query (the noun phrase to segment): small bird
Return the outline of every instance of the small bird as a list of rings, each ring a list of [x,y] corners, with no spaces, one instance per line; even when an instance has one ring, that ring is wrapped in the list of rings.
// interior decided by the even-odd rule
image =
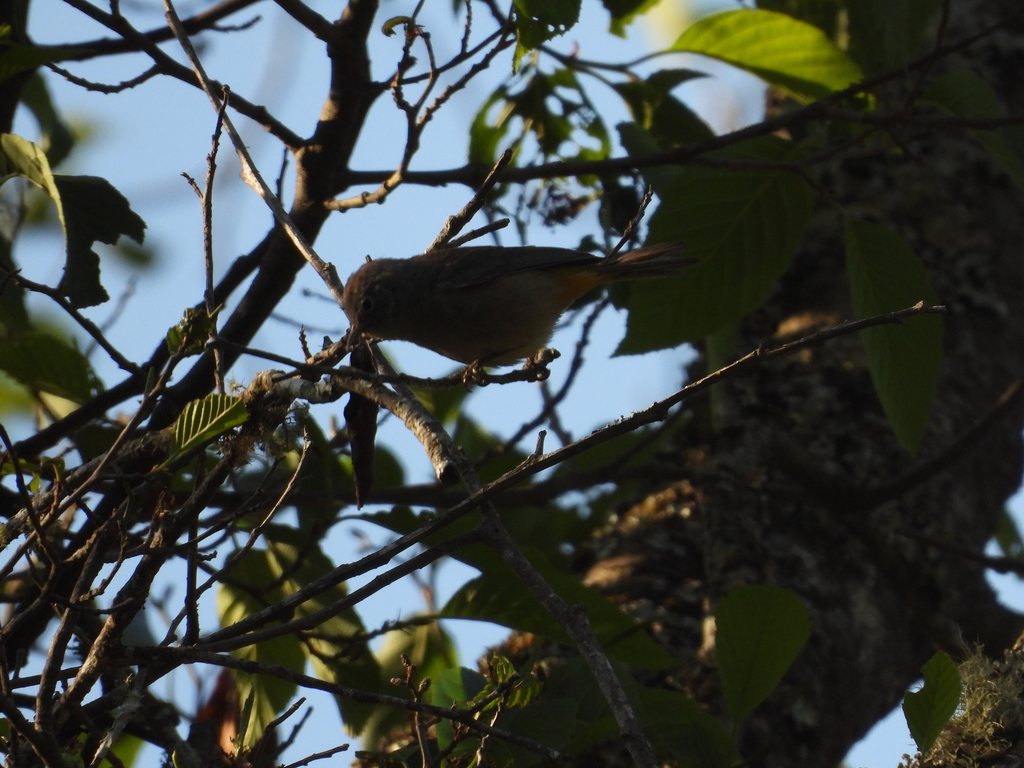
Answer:
[[[367,262],[349,277],[344,290],[343,307],[351,324],[349,339],[394,340],[409,341],[467,365],[505,366],[530,358],[547,343],[560,316],[577,299],[599,285],[613,281],[676,276],[695,260],[678,257],[682,245],[667,242],[604,258],[582,251],[551,247],[512,247],[482,246],[440,249],[406,259],[378,259]]]

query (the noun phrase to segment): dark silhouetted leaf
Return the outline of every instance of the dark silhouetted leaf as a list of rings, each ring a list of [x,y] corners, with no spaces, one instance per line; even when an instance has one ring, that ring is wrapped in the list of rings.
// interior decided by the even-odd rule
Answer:
[[[862,331],[861,335],[875,387],[888,419],[901,443],[912,454],[917,451],[924,433],[936,389],[941,366],[943,326],[941,317],[930,315],[907,319],[903,325],[884,325]],[[928,282],[925,269],[904,237],[884,226],[847,218],[845,229],[847,266],[854,310],[859,319],[907,308],[921,301],[934,305],[938,301]]]
[[[41,145],[44,150],[51,168],[56,166],[67,157],[75,143],[75,138],[70,128],[61,117],[55,108],[44,78],[37,72],[23,86],[20,96],[21,101],[32,113],[39,125],[42,133]]]
[[[812,210],[815,193],[799,175],[788,171],[753,168],[748,170],[688,167],[668,173],[663,171],[648,175],[661,202],[650,220],[649,242],[685,242],[686,255],[700,260],[677,278],[639,281],[632,286],[626,334],[616,354],[637,354],[702,339],[746,315],[762,303],[790,262]],[[784,161],[795,155],[793,144],[774,137],[765,137],[736,147],[726,155],[742,163],[743,159]]]
[[[715,611],[716,627],[716,654],[724,699],[731,716],[736,723],[741,722],[767,697],[794,661],[809,637],[810,623],[808,611],[798,597],[783,588],[772,585],[756,585],[736,589],[722,600]]]
[[[64,274],[58,287],[74,307],[87,307],[102,303],[109,298],[100,283],[99,257],[92,249],[93,243],[97,241],[113,245],[125,234],[140,244],[144,240],[145,223],[131,208],[126,198],[104,179],[91,176],[58,176],[54,177],[63,202],[67,256]]]
[[[991,85],[972,70],[955,70],[940,77],[930,85],[921,98],[922,102],[934,104],[955,115],[971,118],[989,118],[1002,117],[1004,112]],[[1010,176],[1018,186],[1024,187],[1024,127],[1017,125],[988,130],[971,130],[972,134],[994,159]]]
[[[937,652],[922,668],[924,684],[920,690],[906,693],[903,703],[903,709],[909,729],[920,752],[928,751],[957,710],[963,690],[963,684],[956,666],[945,652]]]
[[[464,585],[449,601],[441,611],[442,617],[485,620],[515,629],[543,635],[561,642],[569,642],[565,632],[504,564],[496,558],[483,574]],[[545,556],[535,549],[526,549],[525,553],[559,595],[571,605],[584,604],[594,630],[611,658],[649,669],[665,668],[674,664],[672,657],[645,632],[637,623],[597,591],[583,585],[575,578],[552,567]]]

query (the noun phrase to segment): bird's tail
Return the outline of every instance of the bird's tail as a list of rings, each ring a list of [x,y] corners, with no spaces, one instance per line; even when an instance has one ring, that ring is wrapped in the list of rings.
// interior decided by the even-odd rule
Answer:
[[[596,268],[598,272],[605,276],[605,280],[626,280],[677,276],[687,267],[696,263],[696,259],[679,256],[684,247],[680,242],[655,244],[607,258]]]

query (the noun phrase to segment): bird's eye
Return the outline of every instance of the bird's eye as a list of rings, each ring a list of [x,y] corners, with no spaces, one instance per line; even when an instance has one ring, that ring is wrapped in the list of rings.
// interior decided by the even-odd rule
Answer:
[[[374,307],[374,300],[368,296],[363,298],[360,304],[360,308],[362,312],[370,312]]]

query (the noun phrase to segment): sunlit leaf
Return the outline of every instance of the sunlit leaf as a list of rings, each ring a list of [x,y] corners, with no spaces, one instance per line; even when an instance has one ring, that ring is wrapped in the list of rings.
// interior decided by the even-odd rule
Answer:
[[[687,29],[674,43],[670,50],[698,53],[726,62],[758,76],[802,102],[812,101],[847,87],[863,78],[860,68],[818,28],[781,13],[756,9],[742,9],[721,12],[704,18]]]
[[[241,398],[224,394],[211,394],[199,400],[191,401],[183,408],[174,425],[174,455],[181,455],[247,421],[248,413]]]

